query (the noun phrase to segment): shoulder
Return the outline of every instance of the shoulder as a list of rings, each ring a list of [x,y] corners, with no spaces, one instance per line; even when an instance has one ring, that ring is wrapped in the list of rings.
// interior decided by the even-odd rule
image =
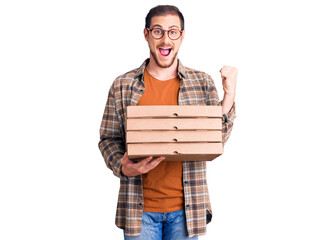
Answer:
[[[115,78],[111,85],[110,90],[113,92],[118,92],[125,88],[125,86],[129,86],[134,80],[134,71],[136,70],[132,70],[130,71],[125,73]]]
[[[121,82],[127,81],[131,81],[135,79],[135,78],[138,68],[136,68],[134,69],[129,71],[125,73],[118,76],[114,81],[114,83],[116,82],[120,83]]]
[[[141,67],[137,68],[135,68],[127,72],[116,77],[112,84],[111,88],[116,89],[128,88],[132,86],[136,80],[140,79],[143,73],[143,64]]]
[[[135,79],[141,78],[144,72],[146,64],[148,63],[148,59],[146,59],[139,68],[135,68],[123,74],[118,76],[114,81],[112,86],[128,85],[133,83]]]
[[[205,78],[203,77],[210,77],[210,75],[202,71],[187,67],[186,68],[186,73],[191,76],[196,76]]]
[[[181,72],[184,73],[186,79],[193,80],[200,80],[211,79],[211,76],[203,71],[198,70],[193,68],[187,67],[182,65]]]
[[[184,67],[185,79],[185,80],[194,82],[196,81],[204,85],[212,85],[213,83],[212,77],[208,74],[203,71],[202,71],[188,67]]]

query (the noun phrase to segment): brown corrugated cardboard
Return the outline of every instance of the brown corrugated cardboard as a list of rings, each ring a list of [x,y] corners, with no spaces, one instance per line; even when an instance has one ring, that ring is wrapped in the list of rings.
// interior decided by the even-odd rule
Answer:
[[[163,156],[167,159],[165,160],[193,161],[208,160],[206,161],[212,160],[217,157],[223,153],[223,146],[221,142],[213,143],[199,143],[193,142],[195,143],[155,143],[133,144],[128,144],[128,155],[135,159],[143,158],[149,156],[157,157]],[[188,159],[185,157],[188,156]]]
[[[161,142],[168,142],[166,143],[173,142],[222,142],[222,136],[221,131],[194,130],[196,131],[127,131],[127,135],[126,138],[128,143]]]
[[[222,136],[222,114],[220,106],[127,106],[126,135],[127,149],[129,158],[135,161],[150,156],[158,157],[163,155],[167,161],[210,161],[217,157],[223,153]]]
[[[136,130],[196,130],[200,129],[207,130],[222,130],[222,118],[188,118],[184,119],[180,118],[138,118],[140,119],[132,118],[128,118],[127,121],[127,131]]]
[[[222,113],[222,106],[179,106],[170,105],[166,106],[127,106],[127,118],[137,118],[164,117],[170,118],[174,117],[205,117],[209,118],[216,117],[221,117]]]

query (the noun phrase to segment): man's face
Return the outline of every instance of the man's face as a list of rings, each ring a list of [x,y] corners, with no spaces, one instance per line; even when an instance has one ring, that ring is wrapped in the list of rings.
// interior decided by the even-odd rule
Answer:
[[[178,51],[183,39],[184,35],[184,30],[182,35],[177,40],[173,40],[168,37],[168,32],[165,32],[161,39],[157,39],[153,38],[150,32],[149,33],[146,28],[144,31],[145,38],[148,43],[150,50],[151,57],[153,58],[158,66],[163,68],[167,68],[171,66],[177,59],[177,55]],[[156,16],[151,19],[151,25],[149,29],[158,28],[165,30],[176,29],[181,31],[181,25],[179,17],[176,15],[167,15],[163,16]]]

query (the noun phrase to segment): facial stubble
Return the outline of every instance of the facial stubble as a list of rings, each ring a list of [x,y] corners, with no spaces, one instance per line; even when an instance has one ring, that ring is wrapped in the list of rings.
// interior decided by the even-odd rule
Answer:
[[[150,52],[154,59],[157,65],[162,68],[168,68],[173,65],[174,62],[177,56],[177,51],[170,62],[168,64],[164,65],[160,63],[158,58],[154,51],[150,50]]]

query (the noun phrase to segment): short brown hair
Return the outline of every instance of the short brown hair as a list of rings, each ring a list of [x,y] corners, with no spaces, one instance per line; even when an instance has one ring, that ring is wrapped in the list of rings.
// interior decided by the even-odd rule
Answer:
[[[181,25],[181,29],[183,32],[184,28],[184,18],[182,14],[179,9],[175,6],[169,5],[159,5],[151,9],[150,10],[147,15],[145,21],[145,28],[150,28],[151,22],[152,17],[157,16],[162,16],[171,14],[173,15],[177,15],[180,19]]]

